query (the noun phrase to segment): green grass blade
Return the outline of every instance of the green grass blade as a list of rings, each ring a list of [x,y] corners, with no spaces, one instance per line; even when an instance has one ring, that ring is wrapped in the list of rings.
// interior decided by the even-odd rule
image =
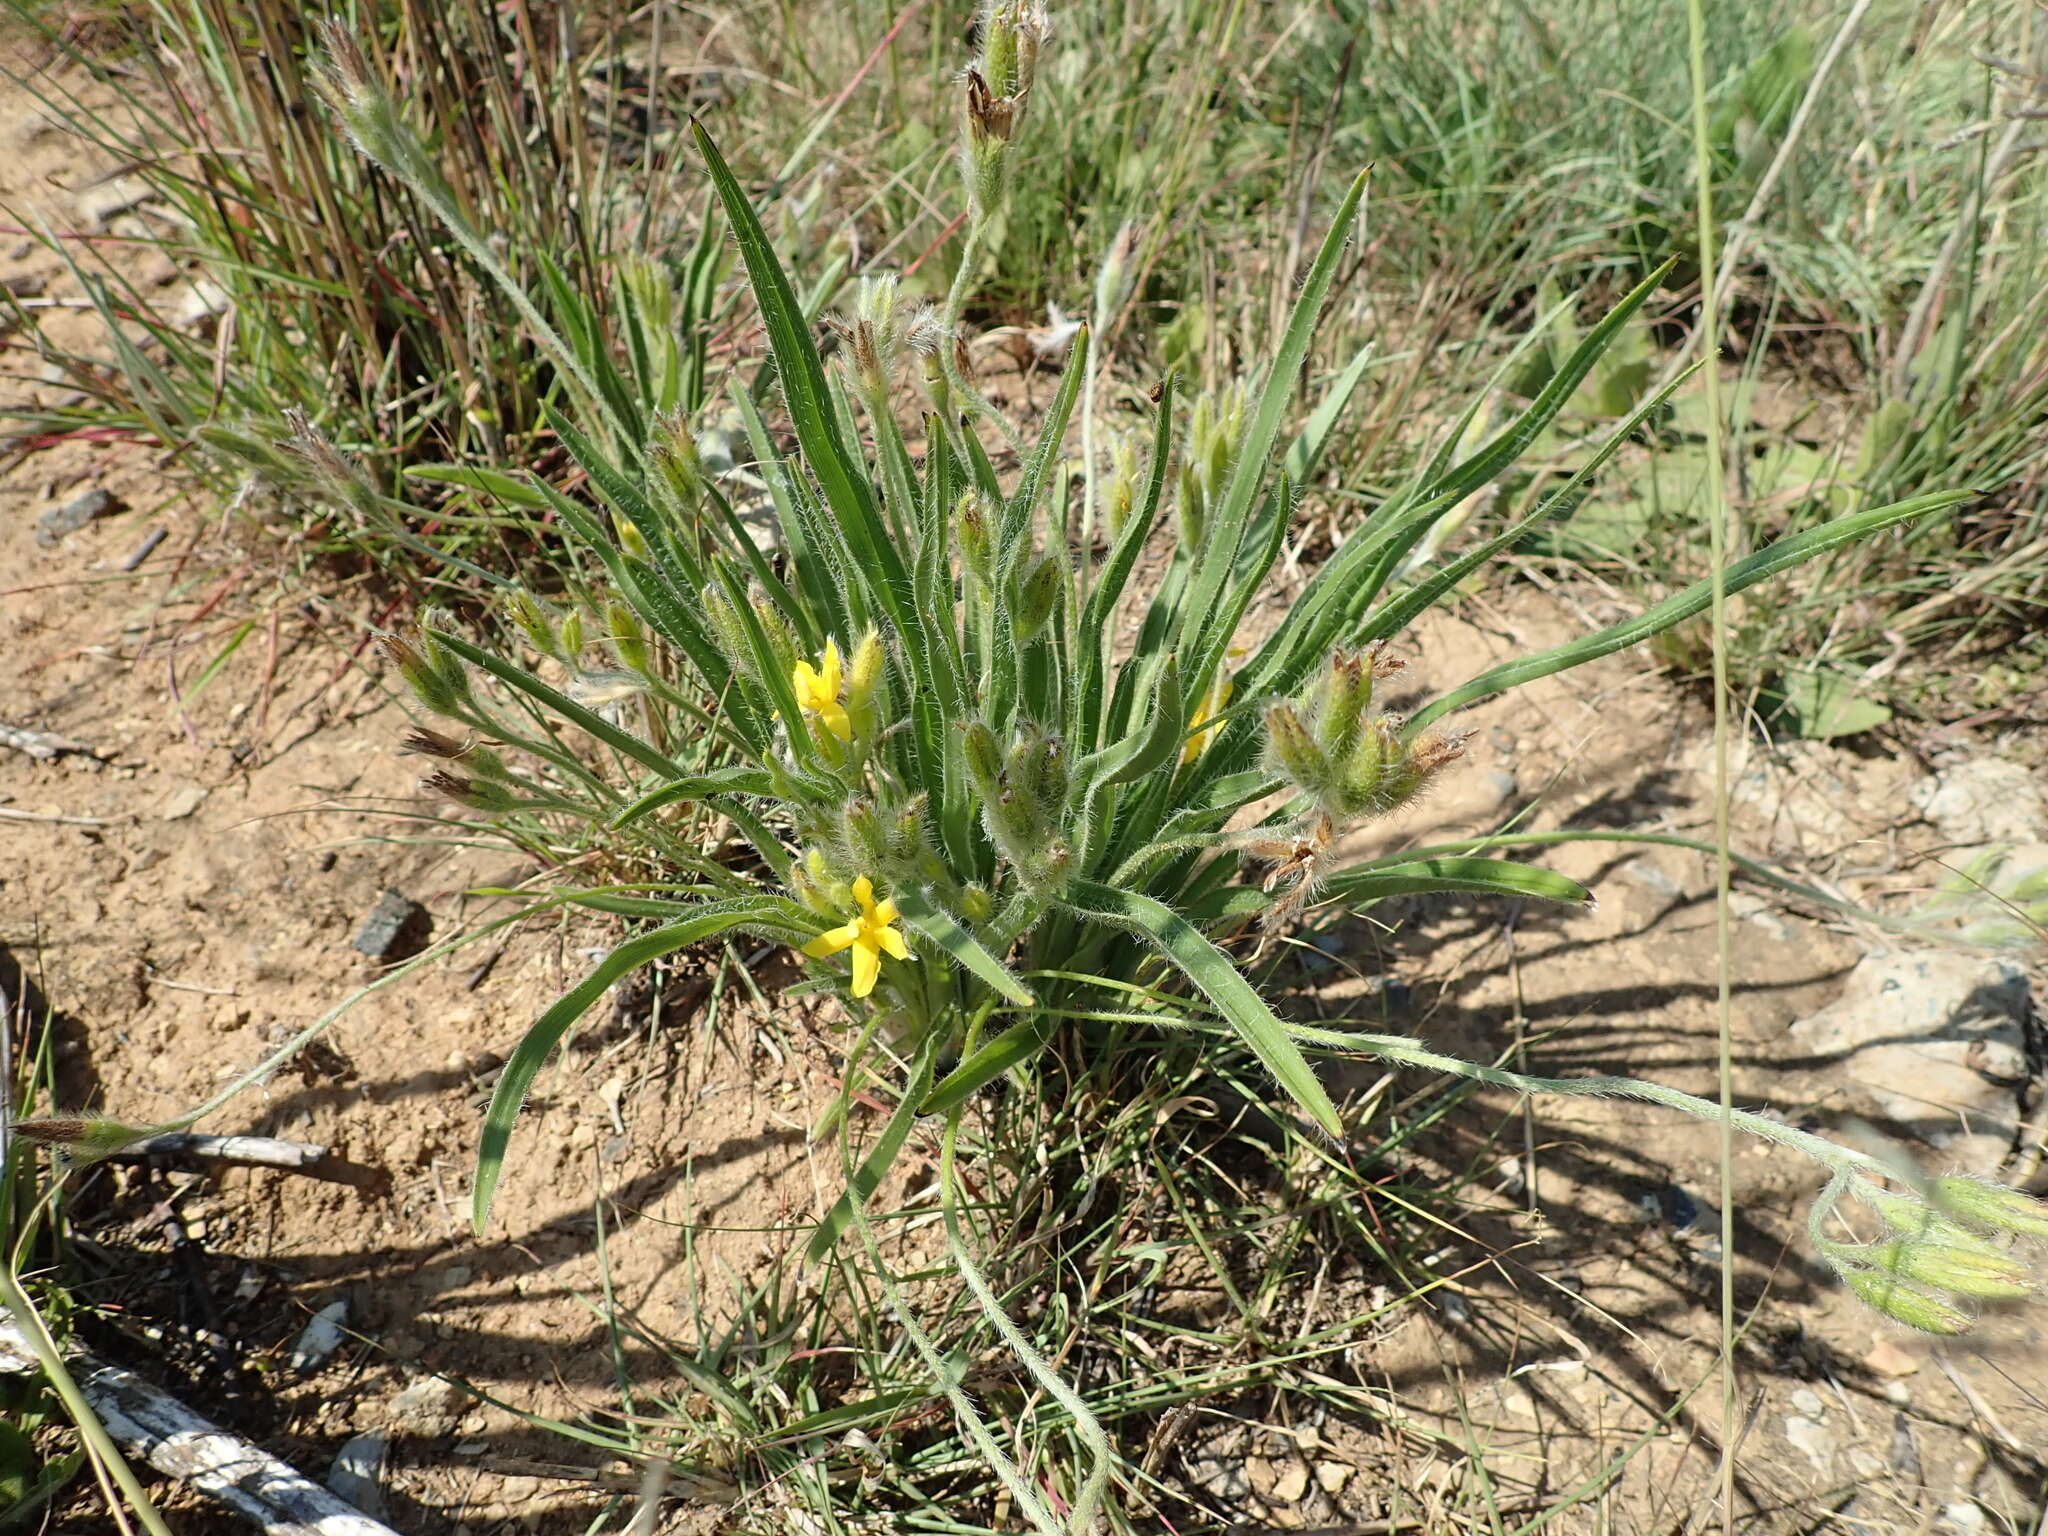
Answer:
[[[515,1119],[537,1074],[565,1032],[621,977],[686,945],[740,928],[803,941],[822,928],[822,922],[785,897],[750,896],[709,904],[692,915],[617,945],[583,980],[564,994],[531,1026],[503,1068],[484,1121],[472,1200],[473,1227],[480,1235],[485,1229]]]
[[[931,1093],[918,1110],[923,1115],[950,1113],[982,1088],[1034,1057],[1050,1043],[1057,1023],[1057,1015],[1045,1014],[1018,1023],[981,1045],[971,1056],[961,1062]]]
[[[624,828],[658,810],[674,804],[698,802],[718,794],[771,795],[775,790],[771,776],[761,770],[743,767],[735,767],[684,779],[662,786],[617,812],[607,824],[613,829]]]
[[[1231,959],[1177,912],[1145,895],[1089,881],[1074,881],[1061,899],[1062,903],[1081,916],[1131,930],[1149,941],[1224,1015],[1280,1085],[1325,1133],[1341,1137],[1343,1127],[1325,1090],[1281,1024]]]
[[[852,1187],[841,1196],[813,1231],[805,1249],[810,1262],[822,1262],[854,1218],[853,1203],[857,1199],[864,1205],[881,1183],[920,1115],[920,1106],[930,1086],[933,1069],[945,1032],[933,1029],[922,1044],[901,1100],[884,1126],[878,1140],[853,1176]]]
[[[1350,235],[1370,174],[1364,171],[1355,179],[1337,210],[1295,304],[1219,507],[1212,515],[1204,551],[1182,613],[1179,650],[1192,654],[1195,642],[1215,621],[1218,601],[1236,563],[1239,546],[1285,416],[1291,406],[1325,298]],[[1199,688],[1206,680],[1190,677],[1190,686]]]
[[[677,763],[546,684],[525,670],[442,630],[431,628],[428,632],[464,660],[487,671],[512,688],[526,694],[549,711],[568,720],[598,740],[669,779],[688,778],[688,771]]]

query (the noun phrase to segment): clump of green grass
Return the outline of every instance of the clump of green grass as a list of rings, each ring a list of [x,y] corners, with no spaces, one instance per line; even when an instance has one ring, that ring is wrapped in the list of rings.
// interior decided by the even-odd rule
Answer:
[[[623,47],[630,7],[511,9],[458,0],[411,6],[360,0],[341,16],[406,129],[431,149],[431,176],[408,183],[355,153],[322,102],[313,20],[294,4],[194,2],[132,6],[82,44],[51,27],[41,32],[42,68],[15,81],[63,125],[139,177],[152,196],[113,259],[29,209],[11,211],[60,255],[104,322],[104,345],[78,354],[31,330],[41,350],[88,399],[27,421],[42,436],[112,429],[161,444],[228,494],[253,465],[323,550],[363,552],[428,526],[456,553],[495,548],[498,564],[530,551],[534,533],[510,520],[433,519],[395,500],[409,466],[454,458],[539,466],[560,463],[540,407],[617,384],[587,361],[623,354],[632,389],[611,387],[600,404],[687,416],[702,403],[721,252],[702,213],[674,184],[674,153],[648,132],[629,136]],[[300,418],[342,449],[364,491],[337,509],[323,468],[269,447],[294,436]],[[206,296],[205,313],[191,317],[132,281],[134,240],[152,244],[195,279],[178,292]],[[648,111],[670,113],[658,27],[641,52],[656,85]]]

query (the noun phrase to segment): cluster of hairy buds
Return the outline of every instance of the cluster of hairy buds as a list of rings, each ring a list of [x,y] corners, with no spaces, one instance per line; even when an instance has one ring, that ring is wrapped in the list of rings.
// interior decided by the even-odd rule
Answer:
[[[1030,884],[1055,887],[1064,877],[1071,861],[1071,850],[1061,834],[1067,814],[1070,782],[1069,754],[1063,738],[1029,721],[1017,732],[1005,753],[992,730],[980,720],[971,720],[962,727],[964,755],[968,773],[982,806],[984,823],[999,852]]]
[[[951,895],[952,877],[933,844],[928,827],[928,801],[922,793],[890,805],[866,794],[849,797],[834,815],[808,828],[803,854],[792,868],[792,891],[804,905],[824,916],[851,910],[853,882],[865,874],[888,890],[936,887],[942,895]]]
[[[1178,518],[1181,543],[1191,552],[1199,548],[1211,510],[1219,504],[1244,435],[1245,394],[1241,382],[1216,393],[1198,395],[1193,407],[1185,449],[1178,471]]]
[[[386,659],[396,668],[420,704],[431,713],[447,716],[456,714],[471,702],[471,683],[466,665],[435,638],[428,627],[422,627],[413,638],[382,634],[377,641]],[[438,616],[431,613],[423,616],[427,626],[432,626]]]
[[[1464,735],[1430,730],[1405,740],[1400,717],[1372,713],[1373,684],[1404,666],[1375,646],[1366,651],[1335,651],[1317,679],[1296,699],[1271,705],[1265,712],[1265,762],[1270,771],[1313,800],[1317,813],[1339,825],[1386,814],[1413,800],[1464,748]]]
[[[1840,1180],[1816,1205],[1812,1224],[1818,1250],[1859,1299],[1896,1321],[1920,1331],[1941,1335],[1961,1333],[1972,1321],[1963,1307],[1973,1301],[2017,1299],[2034,1289],[2034,1269],[1997,1240],[2015,1237],[2048,1238],[2048,1206],[2018,1191],[1985,1181],[1960,1176],[1932,1180],[1923,1199],[1881,1190],[1859,1180],[1854,1197],[1877,1215],[1886,1231],[1869,1242],[1845,1243],[1824,1238],[1820,1228],[1844,1189]]]
[[[964,108],[966,181],[976,212],[984,216],[999,207],[1007,189],[1008,151],[1036,77],[1040,52],[1051,30],[1043,0],[997,0],[981,20],[981,52],[967,74]]]

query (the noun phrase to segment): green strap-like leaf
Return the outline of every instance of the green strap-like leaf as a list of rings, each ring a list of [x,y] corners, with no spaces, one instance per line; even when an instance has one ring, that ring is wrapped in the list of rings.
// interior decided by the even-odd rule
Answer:
[[[1426,858],[1335,873],[1321,886],[1319,900],[1337,900],[1353,905],[1398,895],[1455,892],[1552,901],[1580,905],[1592,900],[1590,891],[1578,882],[1548,869],[1508,861],[1476,858]]]
[[[949,1114],[979,1090],[1032,1058],[1050,1043],[1057,1023],[1057,1015],[1041,1014],[1020,1022],[984,1043],[939,1083],[920,1107],[920,1114]]]
[[[1332,1137],[1341,1136],[1343,1128],[1329,1096],[1276,1017],[1229,957],[1183,917],[1158,901],[1138,893],[1083,880],[1071,883],[1061,902],[1080,915],[1137,932],[1174,964],[1225,1016],[1280,1085],[1311,1118]]]
[[[1034,994],[926,891],[913,887],[900,887],[891,893],[901,917],[916,933],[938,945],[956,962],[1019,1008],[1036,1006]]]
[[[1077,783],[1084,789],[1109,787],[1137,780],[1169,761],[1182,745],[1187,722],[1177,659],[1169,653],[1152,671],[1146,691],[1156,700],[1145,729],[1084,759],[1076,774]]]
[[[910,1082],[875,1144],[854,1175],[851,1188],[839,1198],[811,1234],[806,1251],[811,1262],[818,1262],[828,1255],[853,1218],[853,1200],[865,1201],[872,1196],[901,1150],[920,1112],[920,1105],[929,1089],[935,1062],[944,1032],[935,1030],[927,1036],[914,1063]]]
[[[501,1072],[483,1125],[472,1202],[474,1226],[479,1235],[485,1230],[494,1193],[502,1174],[504,1157],[513,1124],[539,1070],[567,1030],[621,977],[688,944],[738,929],[772,932],[800,942],[818,932],[823,923],[788,898],[753,896],[707,904],[688,916],[617,945],[584,979],[563,995],[531,1026]]]
[[[1710,578],[1697,583],[1634,618],[1593,635],[1490,669],[1422,709],[1410,721],[1405,734],[1412,736],[1443,715],[1488,696],[1637,644],[1706,609],[1712,601],[1713,584]],[[1732,595],[1838,545],[1865,538],[1887,527],[1948,509],[1974,497],[1975,490],[1937,492],[1844,517],[1773,543],[1726,568],[1725,592]]]

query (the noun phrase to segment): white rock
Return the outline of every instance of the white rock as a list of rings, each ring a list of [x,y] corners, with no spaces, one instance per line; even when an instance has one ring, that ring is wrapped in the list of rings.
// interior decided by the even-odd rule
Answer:
[[[389,1443],[382,1433],[370,1432],[350,1437],[336,1453],[325,1483],[329,1490],[364,1514],[374,1519],[382,1519],[386,1512],[383,1479]]]
[[[1354,1474],[1354,1468],[1340,1463],[1326,1462],[1318,1464],[1315,1470],[1316,1481],[1324,1493],[1334,1495],[1341,1491]]]
[[[2014,1087],[2027,1076],[2023,1026],[2029,1009],[2027,978],[2018,967],[1994,959],[1944,952],[1879,951],[1858,962],[1837,1002],[1790,1026],[1791,1037],[1812,1059],[1802,1064],[1832,1085],[1846,1085],[1851,1109],[1890,1120],[1923,1139],[1948,1138],[1966,1127],[1974,1136],[2009,1137],[2018,1105]]]
[[[1832,1432],[1818,1422],[1800,1415],[1793,1415],[1786,1419],[1784,1429],[1786,1439],[1796,1449],[1802,1452],[1823,1477],[1830,1475],[1835,1448],[1835,1440]]]
[[[447,1435],[455,1430],[469,1401],[466,1393],[452,1382],[429,1376],[414,1381],[393,1397],[386,1408],[389,1425],[429,1438]]]
[[[1912,804],[1951,842],[1962,844],[2048,842],[2048,797],[2039,774],[2019,764],[2000,758],[1980,758],[1949,765],[1914,785],[1908,792]]]
[[[1810,1388],[1802,1387],[1795,1390],[1791,1396],[1791,1404],[1797,1413],[1811,1419],[1818,1420],[1825,1417],[1826,1407],[1820,1396]]]
[[[328,1304],[316,1313],[296,1341],[289,1363],[294,1372],[305,1374],[317,1369],[339,1348],[345,1336],[345,1325],[349,1312],[349,1301],[344,1297]]]

